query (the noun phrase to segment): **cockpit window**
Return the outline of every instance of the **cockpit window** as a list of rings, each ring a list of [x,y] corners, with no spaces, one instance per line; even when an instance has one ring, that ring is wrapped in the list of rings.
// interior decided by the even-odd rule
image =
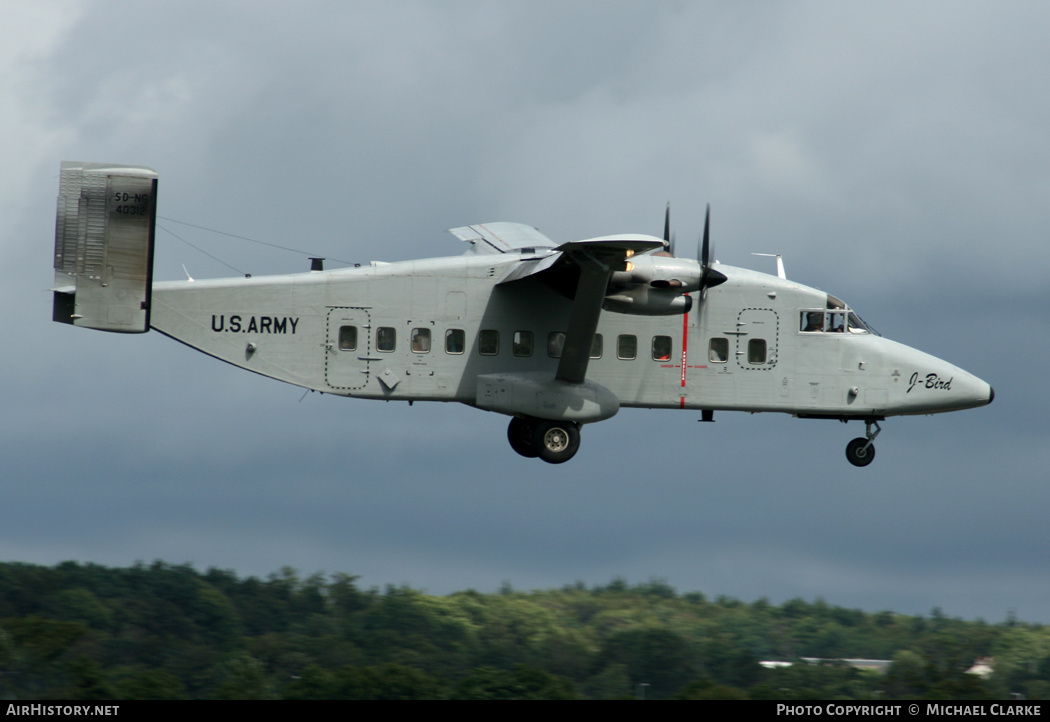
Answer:
[[[827,295],[826,310],[805,309],[800,312],[800,320],[799,331],[805,333],[842,333],[879,335],[877,331],[867,324],[843,302],[833,296]]]
[[[826,332],[841,333],[845,331],[845,313],[841,312],[829,312],[827,315],[827,325]]]
[[[800,331],[805,332],[823,332],[824,328],[824,312],[820,311],[802,311],[801,316]]]
[[[848,314],[848,329],[850,333],[870,333],[877,336],[881,335],[872,327],[865,322],[855,313],[851,311]]]

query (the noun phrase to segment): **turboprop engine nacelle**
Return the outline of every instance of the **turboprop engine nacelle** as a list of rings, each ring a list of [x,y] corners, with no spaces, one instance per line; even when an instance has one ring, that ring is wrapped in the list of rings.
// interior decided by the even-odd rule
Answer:
[[[688,313],[692,306],[692,298],[684,294],[701,289],[701,276],[699,264],[695,261],[662,254],[646,254],[631,257],[627,262],[625,270],[613,273],[609,283],[610,292],[606,297],[603,308],[614,312],[637,315],[676,315]]]
[[[691,310],[693,298],[677,290],[644,286],[639,286],[608,295],[603,302],[603,309],[614,312],[635,315],[679,315],[687,313]]]

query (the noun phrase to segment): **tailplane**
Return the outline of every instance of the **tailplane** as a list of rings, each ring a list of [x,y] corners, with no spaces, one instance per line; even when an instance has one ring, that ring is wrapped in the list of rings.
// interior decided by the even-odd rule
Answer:
[[[54,262],[55,276],[53,321],[112,332],[141,333],[149,331],[156,210],[157,174],[148,168],[96,163],[62,162],[57,212]]]

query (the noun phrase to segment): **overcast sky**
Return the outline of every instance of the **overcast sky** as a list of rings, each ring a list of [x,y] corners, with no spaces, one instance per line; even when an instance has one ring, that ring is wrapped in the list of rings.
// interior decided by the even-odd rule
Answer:
[[[118,566],[157,559],[262,576],[281,568],[359,574],[364,586],[405,583],[437,595],[461,589],[535,588],[661,578],[679,590],[752,599],[825,598],[830,604],[921,614],[939,605],[948,615],[1050,622],[1050,446],[1047,442],[1050,185],[1050,6],[1044,2],[372,2],[112,2],[8,0],[0,8],[0,219],[5,342],[1,348],[0,560],[51,564],[70,559]],[[580,453],[562,467],[519,458],[506,444],[505,419],[461,406],[386,404],[311,394],[212,360],[156,333],[121,337],[50,322],[55,203],[61,160],[141,164],[159,171],[159,215],[347,261],[396,260],[458,254],[463,246],[445,229],[495,219],[530,223],[558,242],[624,232],[661,233],[664,203],[671,201],[680,251],[689,254],[710,201],[717,254],[722,262],[773,271],[755,252],[783,253],[789,277],[844,298],[885,335],[960,365],[995,386],[995,404],[957,414],[886,420],[872,466],[853,469],[842,450],[863,427],[777,415],[717,414],[717,424],[697,424],[695,412],[630,410],[586,429]],[[307,270],[305,257],[160,221],[156,279],[237,275],[179,238],[253,275]]]

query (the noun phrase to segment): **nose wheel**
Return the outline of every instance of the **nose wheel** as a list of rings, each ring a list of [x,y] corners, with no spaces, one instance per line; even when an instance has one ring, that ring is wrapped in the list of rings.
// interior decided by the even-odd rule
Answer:
[[[871,420],[865,422],[866,426],[866,434],[865,438],[859,438],[854,439],[847,444],[846,451],[846,456],[849,462],[855,466],[862,467],[869,465],[874,459],[875,455],[875,448],[872,442],[881,431],[877,421]],[[874,425],[875,431],[871,432]]]

